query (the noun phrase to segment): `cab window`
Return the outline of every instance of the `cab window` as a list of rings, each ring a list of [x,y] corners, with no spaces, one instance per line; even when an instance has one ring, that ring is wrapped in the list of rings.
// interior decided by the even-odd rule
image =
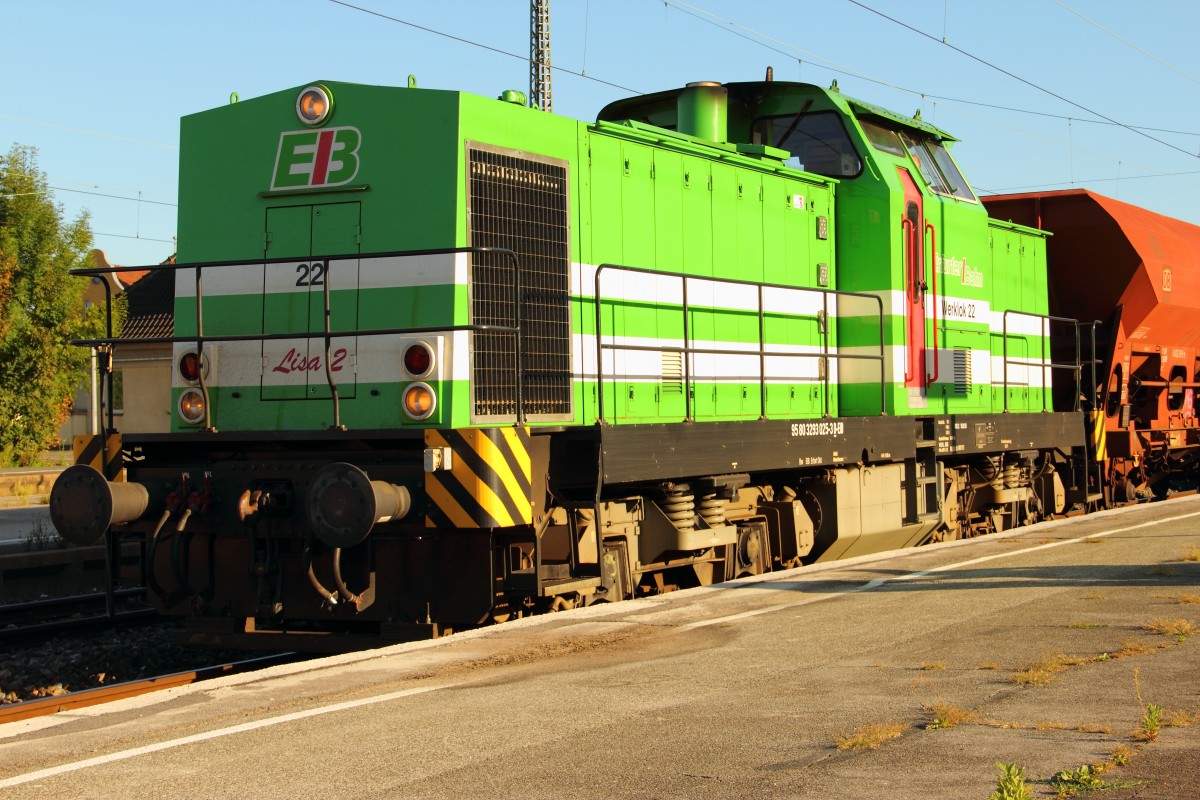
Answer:
[[[905,157],[905,151],[896,133],[892,130],[883,127],[867,120],[860,120],[861,125],[872,146],[881,151],[900,157]]]
[[[937,193],[971,201],[977,200],[942,143],[930,137],[918,137],[908,132],[900,132],[900,137],[917,167],[932,190]]]
[[[855,177],[861,173],[862,162],[846,131],[839,114],[829,111],[823,111],[762,118],[755,121],[753,128],[753,143],[769,145],[787,150],[792,154],[787,165],[806,171],[825,176],[838,178]]]

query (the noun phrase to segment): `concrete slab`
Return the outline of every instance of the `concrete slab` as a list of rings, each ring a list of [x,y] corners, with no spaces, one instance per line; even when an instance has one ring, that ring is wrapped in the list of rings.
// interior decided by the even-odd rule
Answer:
[[[1147,781],[1112,797],[1197,797],[1200,756],[1194,727],[1167,728],[1149,745],[1136,738],[1147,702],[1164,706],[1177,722],[1200,710],[1194,636],[1165,636],[1146,629],[1156,619],[1200,624],[1200,605],[1184,601],[1200,592],[1200,564],[1183,558],[1200,544],[1200,499],[1193,498],[1029,528],[1021,532],[790,571],[775,576],[507,624],[446,639],[337,657],[0,728],[0,787],[8,798],[187,796],[391,797],[611,797],[986,798],[996,786],[996,761],[1024,766],[1037,797],[1055,796],[1049,780],[1058,771],[1107,760],[1118,747],[1131,748],[1131,765],[1103,776]],[[838,749],[838,740],[885,722],[898,734],[875,749]],[[929,726],[946,709],[958,709],[969,718],[950,727]],[[1035,680],[1035,665],[1062,667]]]

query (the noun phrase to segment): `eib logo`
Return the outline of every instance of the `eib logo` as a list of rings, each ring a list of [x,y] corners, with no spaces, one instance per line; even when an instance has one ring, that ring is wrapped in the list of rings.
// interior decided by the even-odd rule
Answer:
[[[356,127],[337,127],[320,130],[306,130],[281,132],[271,186],[271,191],[340,186],[350,182],[357,174],[359,167],[358,151],[361,141],[361,133]]]

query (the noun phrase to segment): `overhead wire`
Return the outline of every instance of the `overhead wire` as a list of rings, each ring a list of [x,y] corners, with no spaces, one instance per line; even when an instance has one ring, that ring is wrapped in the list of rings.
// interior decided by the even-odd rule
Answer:
[[[859,0],[845,0],[849,3],[889,21],[920,36],[939,43],[963,56],[1013,79],[1027,86],[1138,135],[1193,158],[1200,158],[1200,154],[1193,153],[1092,109],[984,59],[947,41],[940,40],[936,37],[867,5]]]
[[[1142,48],[1101,24],[1067,5],[1059,0],[1052,0],[1055,4],[1138,52],[1183,77],[1195,83],[1200,84],[1200,79],[1176,67]]]
[[[1073,182],[1077,184],[1088,184],[1130,180],[1177,177],[1200,175],[1200,170],[1194,171],[1184,171],[1138,175],[1121,175],[1114,177],[1079,180]],[[1047,188],[1066,185],[1065,180],[1060,182],[993,189],[986,189],[976,186],[977,191],[987,194],[993,194]]]
[[[1090,156],[1120,163],[1118,159],[1081,148],[1073,144],[987,117],[972,114],[962,109],[953,109],[954,104],[972,105],[1028,114],[1067,121],[1118,127],[1135,131],[1149,131],[1199,137],[1200,132],[1194,132],[1136,126],[1109,119],[1092,119],[1020,109],[994,104],[928,93],[893,83],[853,69],[769,35],[688,3],[684,0],[659,0],[666,5],[673,6],[678,11],[711,25],[724,32],[756,43],[763,48],[794,59],[794,53],[800,53],[808,57],[816,66],[838,74],[852,77],[904,93],[938,105],[935,101],[942,100],[942,107],[998,124],[1028,136],[1057,144]],[[1148,177],[1172,175],[1176,173],[1157,173]],[[1174,148],[1194,157],[1200,154]],[[784,52],[780,47],[790,49],[793,53]]]
[[[327,2],[445,38],[528,63],[530,56],[515,53],[479,42],[450,34],[406,20],[395,17],[341,0],[327,0]],[[578,71],[552,64],[551,69],[556,72],[562,72],[611,87],[638,94],[643,91],[598,78]]]

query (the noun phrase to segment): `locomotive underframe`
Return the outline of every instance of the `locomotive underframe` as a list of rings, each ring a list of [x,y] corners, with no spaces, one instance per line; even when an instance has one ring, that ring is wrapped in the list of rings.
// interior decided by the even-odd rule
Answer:
[[[127,478],[148,488],[151,511],[139,521],[113,527],[108,536],[147,542],[151,596],[164,613],[188,617],[183,639],[192,644],[329,651],[426,637],[533,613],[669,591],[808,563],[1006,529],[1086,502],[1084,428],[1080,414],[1045,413],[966,416],[864,418],[534,429],[533,525],[495,529],[450,529],[426,527],[422,438],[393,432],[255,435],[218,433],[125,438]],[[314,536],[303,503],[319,469],[333,462],[352,463],[376,480],[409,487],[414,507],[407,517],[375,526],[362,543],[335,549]]]

